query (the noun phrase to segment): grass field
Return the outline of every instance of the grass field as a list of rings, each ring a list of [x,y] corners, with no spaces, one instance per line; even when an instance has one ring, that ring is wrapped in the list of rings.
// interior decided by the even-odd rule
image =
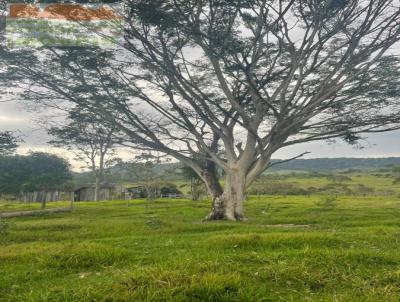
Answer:
[[[372,188],[376,193],[382,192],[393,191],[394,194],[400,194],[400,183],[394,183],[394,179],[393,176],[383,174],[378,177],[379,174],[374,175],[366,173],[354,173],[354,174],[345,175],[352,179],[351,180],[342,182],[341,183],[356,191],[357,186],[362,185]],[[292,176],[288,176],[290,177],[285,177],[285,181],[297,183],[301,188],[316,187],[322,187],[331,184],[332,182],[325,178],[321,177],[310,177]]]
[[[400,196],[400,181],[396,181],[397,176],[393,174],[385,172],[368,171],[363,172],[347,173],[334,173],[318,174],[314,175],[309,173],[272,173],[265,175],[254,184],[250,190],[254,195],[258,191],[268,193],[270,189],[275,190],[272,194],[284,194],[285,192],[289,194],[299,194],[299,188],[310,194],[353,195],[395,195]],[[346,178],[338,181],[331,178]]]
[[[250,198],[246,205],[248,221],[240,223],[218,222],[201,223],[201,219],[208,211],[210,203],[181,200],[165,200],[153,202],[135,201],[128,207],[124,201],[79,203],[73,212],[7,220],[8,234],[0,234],[0,301],[297,301],[400,301],[400,199],[396,197],[339,197],[336,207],[317,206],[324,197],[286,197],[264,196],[260,198]],[[25,207],[15,204],[7,207],[3,204],[0,211]]]
[[[21,211],[40,210],[42,204],[38,203],[31,203],[9,202],[3,201],[3,203],[0,199],[0,213],[13,212]],[[46,205],[46,209],[59,208],[63,207],[66,208],[71,206],[71,202],[48,202]]]

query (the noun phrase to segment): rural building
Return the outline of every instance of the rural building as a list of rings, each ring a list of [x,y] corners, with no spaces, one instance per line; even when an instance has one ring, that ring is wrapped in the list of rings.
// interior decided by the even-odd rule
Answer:
[[[125,194],[124,199],[128,200],[140,198],[145,198],[147,197],[147,193],[145,187],[143,186],[134,186],[130,187],[126,187],[124,191]]]
[[[125,189],[122,185],[118,184],[107,183],[103,183],[100,188],[99,196],[99,200],[108,200],[121,199],[125,199]],[[79,186],[75,188],[73,193],[74,197],[74,201],[93,201],[95,198],[95,184],[87,184],[85,185]]]
[[[21,194],[20,200],[27,203],[32,202],[42,202],[65,201],[95,201],[95,184],[84,184],[76,187],[71,191],[61,192],[63,191],[52,191],[30,192],[25,192]],[[142,198],[147,198],[147,192],[145,187],[140,185],[132,186],[125,186],[120,184],[110,183],[102,183],[99,194],[99,200],[128,200]],[[167,187],[161,187],[160,192],[156,192],[156,196],[166,198],[178,198],[183,196],[181,192],[178,190]]]

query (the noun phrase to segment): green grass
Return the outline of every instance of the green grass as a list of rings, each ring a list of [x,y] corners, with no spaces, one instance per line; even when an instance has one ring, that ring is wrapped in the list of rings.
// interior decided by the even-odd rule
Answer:
[[[34,210],[40,210],[42,204],[38,203],[34,203],[12,202],[0,201],[0,213],[9,212],[23,211]],[[46,204],[46,208],[50,209],[51,208],[65,208],[70,207],[71,203],[72,202],[59,201],[61,202],[49,202]]]
[[[365,173],[361,174],[348,175],[351,179],[351,181],[345,181],[341,183],[347,185],[352,189],[355,189],[359,185],[364,185],[372,188],[377,191],[384,191],[391,190],[397,193],[400,193],[400,183],[396,184],[393,183],[394,179],[393,177],[389,176],[376,177],[375,175],[369,175]],[[318,187],[326,186],[332,182],[322,177],[316,177],[304,178],[300,176],[295,176],[286,178],[287,181],[292,181],[298,183],[302,187],[306,188],[311,186]]]
[[[246,205],[248,221],[239,223],[223,222],[202,223],[200,219],[207,214],[210,205],[205,202],[198,203],[185,200],[164,200],[151,203],[144,201],[133,201],[128,208],[125,201],[78,203],[73,213],[63,213],[41,216],[9,219],[10,228],[7,235],[0,235],[0,301],[198,301],[386,301],[400,301],[400,199],[393,197],[340,197],[335,208],[325,208],[315,205],[322,197],[281,197],[265,196],[260,198],[250,198]],[[305,227],[270,226],[277,224],[309,225]],[[13,204],[12,209],[25,206]]]
[[[350,180],[341,182],[336,184],[347,186],[348,188],[357,193],[357,190],[360,185],[373,189],[373,194],[380,195],[400,195],[400,183],[394,183],[395,177],[388,173],[380,173],[371,171],[373,172],[367,172],[347,174],[342,174],[350,178]],[[270,179],[278,176],[278,182],[284,183],[291,183],[302,189],[309,189],[310,187],[317,188],[321,188],[325,186],[335,184],[333,181],[325,177],[302,174],[293,175],[289,174],[286,175],[281,173],[282,174],[269,174]],[[267,187],[270,180],[262,178],[258,181]],[[339,174],[331,174],[335,176]]]

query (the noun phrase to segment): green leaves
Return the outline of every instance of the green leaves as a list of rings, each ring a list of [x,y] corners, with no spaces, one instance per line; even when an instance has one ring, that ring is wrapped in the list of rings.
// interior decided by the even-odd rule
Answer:
[[[69,163],[64,159],[52,154],[37,152],[24,156],[19,155],[13,156],[0,156],[0,193],[18,193],[22,191],[35,191],[55,189],[60,187],[69,180],[71,176],[69,168]]]

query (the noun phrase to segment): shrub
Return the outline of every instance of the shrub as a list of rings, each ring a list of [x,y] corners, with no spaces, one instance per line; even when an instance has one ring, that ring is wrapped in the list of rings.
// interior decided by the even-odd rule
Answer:
[[[358,184],[357,189],[358,194],[365,196],[372,194],[375,192],[375,189],[367,186],[363,184]]]
[[[324,208],[333,208],[337,206],[337,196],[331,195],[327,196],[325,196],[321,199],[315,203],[318,206]]]
[[[336,183],[348,182],[352,180],[351,178],[345,175],[331,175],[326,177],[328,180],[333,182]]]
[[[161,187],[160,191],[161,195],[174,194],[182,194],[182,192],[178,189],[176,185],[172,183],[168,183]]]
[[[317,192],[317,193],[321,194],[336,195],[351,195],[353,192],[347,185],[338,183],[332,183],[318,189]]]

